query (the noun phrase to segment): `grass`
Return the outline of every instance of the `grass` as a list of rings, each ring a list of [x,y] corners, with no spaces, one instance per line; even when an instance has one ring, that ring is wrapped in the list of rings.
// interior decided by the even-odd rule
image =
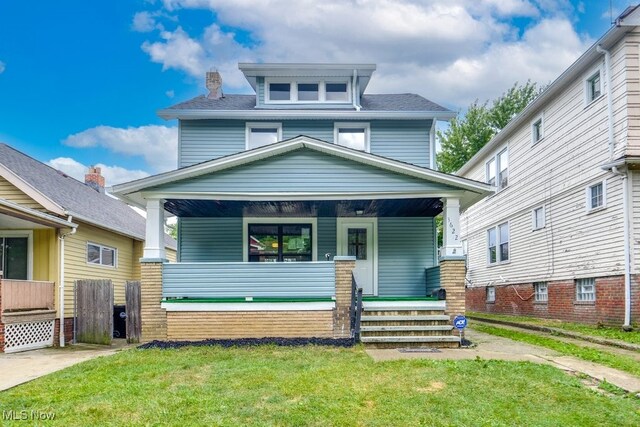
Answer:
[[[492,425],[562,426],[640,425],[640,404],[638,400],[620,396],[606,396],[588,389],[578,379],[550,366],[529,363],[479,360],[455,361],[439,361],[416,359],[374,363],[361,348],[343,349],[315,347],[286,348],[262,347],[223,349],[219,347],[185,348],[174,350],[130,350],[83,363],[0,394],[0,406],[4,410],[54,412],[57,417],[46,425],[150,425],[169,424],[192,425],[246,425],[339,426],[362,425],[378,426],[409,425]]]
[[[471,312],[467,315],[480,318],[514,322],[523,323],[539,326],[545,326],[602,338],[624,341],[628,343],[640,345],[640,331],[636,330],[631,332],[627,332],[623,331],[619,328],[609,327],[598,325],[590,325],[567,322],[551,319],[545,319],[527,316],[518,316]]]
[[[524,332],[476,323],[472,326],[474,330],[506,338],[548,348],[556,351],[561,354],[573,356],[581,359],[597,363],[627,372],[640,377],[640,362],[631,357],[610,353],[590,347],[585,347],[574,344],[561,341],[548,336],[542,336],[538,334]]]

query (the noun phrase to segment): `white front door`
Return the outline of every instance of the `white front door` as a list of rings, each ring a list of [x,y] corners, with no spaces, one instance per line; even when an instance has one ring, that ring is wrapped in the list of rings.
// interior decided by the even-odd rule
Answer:
[[[354,276],[359,287],[363,288],[363,294],[368,295],[377,295],[377,289],[376,282],[377,280],[376,261],[375,219],[359,219],[339,219],[340,223],[339,231],[339,255],[354,256],[356,257]]]

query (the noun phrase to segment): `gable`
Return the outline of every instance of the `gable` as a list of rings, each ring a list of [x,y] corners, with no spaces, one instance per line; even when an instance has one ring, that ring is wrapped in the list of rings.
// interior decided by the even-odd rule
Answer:
[[[147,190],[160,192],[257,193],[301,193],[396,192],[420,192],[460,190],[451,186],[401,174],[306,148],[302,148],[254,162],[217,172],[177,181],[150,188]]]
[[[45,211],[46,209],[40,204],[21,190],[4,178],[5,177],[0,176],[0,198],[20,205],[27,208]]]

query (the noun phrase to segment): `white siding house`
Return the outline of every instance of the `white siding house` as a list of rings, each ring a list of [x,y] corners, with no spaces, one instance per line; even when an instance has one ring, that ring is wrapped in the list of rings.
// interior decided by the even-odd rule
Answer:
[[[466,210],[461,219],[462,238],[467,249],[467,304],[470,310],[533,315],[577,321],[628,324],[639,317],[637,272],[640,260],[640,173],[637,169],[640,153],[640,78],[639,62],[640,30],[637,26],[640,10],[630,9],[618,19],[618,23],[590,48],[504,129],[457,172],[460,176],[496,184],[496,193]],[[595,300],[584,301],[580,290],[591,279],[595,279]],[[495,301],[487,301],[487,294],[495,294]],[[543,290],[545,295],[537,295],[535,290]]]

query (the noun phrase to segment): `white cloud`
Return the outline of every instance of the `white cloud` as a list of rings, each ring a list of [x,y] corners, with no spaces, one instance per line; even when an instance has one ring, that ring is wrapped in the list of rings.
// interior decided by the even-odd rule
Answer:
[[[105,177],[105,185],[110,186],[142,178],[150,175],[146,172],[141,170],[131,170],[123,168],[119,166],[110,166],[99,163],[94,166],[100,167],[102,175]],[[69,157],[58,157],[47,162],[48,165],[63,172],[72,177],[82,182],[89,167]]]
[[[173,90],[167,90],[165,93],[165,95],[169,98],[174,98],[175,96],[175,91]]]
[[[153,31],[156,27],[156,22],[154,14],[147,11],[143,11],[135,14],[132,22],[131,26],[134,31],[141,32],[148,32]]]
[[[0,74],[4,72],[6,68],[6,66],[4,62],[0,61]]]
[[[129,156],[142,156],[147,164],[154,172],[160,172],[175,169],[177,162],[177,128],[155,125],[148,125],[139,127],[117,128],[109,126],[97,126],[69,136],[61,142],[66,145],[78,148],[102,147],[112,151]]]
[[[163,68],[181,70],[201,81],[206,70],[215,67],[222,73],[226,88],[231,91],[247,91],[248,87],[236,64],[243,61],[286,62],[373,62],[379,66],[368,91],[416,92],[437,102],[463,107],[476,98],[493,98],[517,81],[531,80],[547,84],[577,58],[590,41],[578,35],[571,21],[566,16],[574,7],[566,0],[443,0],[424,2],[413,0],[326,0],[322,2],[273,0],[269,2],[253,0],[164,0],[164,10],[179,15],[181,9],[201,9],[213,11],[217,21],[204,29],[203,34],[190,34],[181,27],[160,32],[159,38],[145,42],[142,47],[154,62],[162,64]],[[513,17],[528,17],[533,24],[523,32],[512,24]],[[237,28],[251,35],[254,43],[241,43],[234,31],[225,28]]]

